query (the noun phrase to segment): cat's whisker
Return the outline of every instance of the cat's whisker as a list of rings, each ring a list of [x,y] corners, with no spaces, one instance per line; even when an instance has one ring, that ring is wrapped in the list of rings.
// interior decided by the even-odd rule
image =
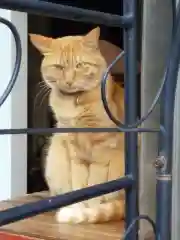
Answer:
[[[45,90],[49,90],[49,88],[45,85],[41,87],[39,92],[36,94],[34,102],[34,111],[36,107],[36,105],[38,100],[42,93],[43,94],[47,91]]]
[[[38,89],[42,87],[47,86],[47,85],[43,80],[39,82],[36,84],[36,86]]]
[[[43,81],[40,81],[37,85],[38,88],[47,87],[48,89],[48,85]]]
[[[45,85],[47,84],[43,81],[45,80],[42,80],[38,82],[37,85]]]
[[[39,107],[41,107],[44,101],[49,94],[51,90],[52,89],[47,89],[47,90],[44,94],[40,103]]]
[[[40,89],[50,89],[47,85],[43,85],[38,88]]]

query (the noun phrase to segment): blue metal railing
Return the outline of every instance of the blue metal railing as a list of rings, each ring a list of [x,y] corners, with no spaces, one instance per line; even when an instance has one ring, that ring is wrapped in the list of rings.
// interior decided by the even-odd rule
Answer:
[[[120,131],[125,132],[125,162],[126,160],[125,170],[126,176],[120,179],[75,191],[16,207],[11,208],[0,212],[0,226],[44,212],[95,197],[108,193],[122,189],[126,189],[126,232],[123,239],[138,240],[138,226],[137,222],[142,219],[149,221],[153,228],[157,240],[171,240],[171,214],[172,154],[173,120],[174,99],[180,55],[180,24],[178,24],[180,20],[180,11],[178,7],[177,19],[175,15],[174,32],[170,54],[165,75],[161,87],[153,103],[146,116],[137,121],[137,88],[136,84],[137,56],[136,48],[137,4],[137,0],[124,0],[123,6],[124,16],[114,15],[67,6],[42,1],[32,0],[0,0],[0,8],[14,10],[22,11],[30,13],[62,18],[76,21],[89,22],[93,22],[97,24],[103,24],[108,26],[123,27],[124,31],[125,72],[125,100],[126,104],[125,113],[125,124],[121,123],[113,117],[107,104],[106,95],[106,87],[107,75],[111,68],[122,56],[122,54],[118,56],[108,68],[102,79],[101,91],[103,104],[107,113],[110,118],[117,126],[117,128],[78,128],[28,129],[0,129],[0,134],[35,134],[59,132],[116,132]],[[137,136],[138,132],[160,132],[160,147],[159,156],[155,162],[155,166],[157,170],[157,210],[156,227],[152,220],[147,216],[138,214],[138,181],[137,148]],[[16,61],[13,75],[6,90],[0,100],[0,106],[3,104],[14,86],[20,66],[21,58],[21,44],[18,32],[15,27],[11,23],[4,19],[0,18],[0,22],[8,26],[11,30],[15,38],[16,46]],[[163,96],[161,116],[161,125],[160,129],[149,129],[137,128],[152,112],[163,91]],[[174,11],[174,1],[172,1],[172,8]]]

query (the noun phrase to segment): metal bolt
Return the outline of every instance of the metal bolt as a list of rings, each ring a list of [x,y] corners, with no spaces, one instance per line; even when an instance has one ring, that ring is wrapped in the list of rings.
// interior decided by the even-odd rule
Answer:
[[[154,167],[159,169],[164,167],[165,161],[165,160],[164,156],[161,156],[157,157],[157,158],[154,162]]]

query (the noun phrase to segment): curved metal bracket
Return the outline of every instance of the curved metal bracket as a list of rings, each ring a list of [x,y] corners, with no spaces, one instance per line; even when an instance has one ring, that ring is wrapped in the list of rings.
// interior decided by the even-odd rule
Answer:
[[[22,50],[20,37],[18,32],[15,26],[9,21],[5,19],[0,17],[0,23],[1,23],[7,26],[11,31],[13,35],[15,40],[16,50],[16,57],[15,64],[11,78],[4,92],[0,98],[0,108],[2,105],[5,101],[9,95],[13,88],[16,82],[19,72],[21,64]]]

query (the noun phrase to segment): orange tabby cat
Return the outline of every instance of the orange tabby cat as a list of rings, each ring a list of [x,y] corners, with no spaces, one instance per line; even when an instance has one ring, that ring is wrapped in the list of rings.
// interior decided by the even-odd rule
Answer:
[[[87,34],[83,36],[70,36],[54,39],[34,34],[30,34],[31,42],[44,56],[41,67],[42,76],[47,86],[51,89],[49,101],[51,107],[54,113],[58,127],[113,127],[114,125],[105,112],[102,104],[100,90],[100,82],[103,74],[107,66],[105,59],[101,53],[99,46],[99,42],[100,28],[95,28]],[[51,139],[45,163],[45,176],[51,195],[59,194],[116,179],[124,175],[124,134],[120,133],[69,133],[67,134],[54,134]],[[119,220],[124,218],[124,190],[109,194],[59,209],[56,216],[58,222],[77,223],[93,223],[104,222],[112,220]],[[109,75],[107,87],[107,96],[110,108],[115,116],[122,119],[124,114],[123,97],[123,90],[115,84]]]

